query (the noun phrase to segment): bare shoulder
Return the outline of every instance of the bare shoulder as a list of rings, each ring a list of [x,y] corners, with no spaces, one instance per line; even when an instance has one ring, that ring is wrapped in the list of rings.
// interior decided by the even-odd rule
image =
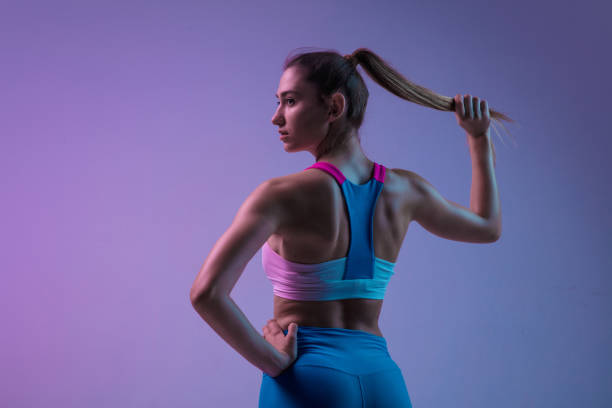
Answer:
[[[289,210],[299,208],[307,202],[307,198],[317,197],[321,198],[322,195],[329,194],[332,190],[332,179],[318,172],[299,171],[295,173],[271,178],[262,183],[265,187],[263,189],[270,199],[274,201],[285,209]]]
[[[421,176],[415,172],[410,170],[398,168],[391,169],[393,174],[397,175],[407,187],[418,188],[420,183],[427,181]]]
[[[423,201],[425,190],[424,186],[428,184],[427,180],[414,171],[400,168],[393,168],[389,173],[394,181],[391,185],[397,186],[393,189],[397,189],[398,193],[401,197],[402,203],[403,213],[410,221],[414,220],[416,216],[416,212]],[[385,179],[385,188],[387,188],[387,182]]]
[[[395,168],[393,171],[401,178],[408,193],[413,200],[418,200],[424,197],[422,196],[430,191],[435,189],[431,183],[425,178],[416,172],[410,170]]]
[[[248,208],[251,213],[255,214],[265,214],[274,219],[277,226],[273,235],[282,231],[291,215],[291,203],[294,198],[292,192],[295,191],[295,185],[289,177],[285,176],[275,177],[260,182],[243,203],[241,207]]]
[[[267,186],[265,190],[273,204],[281,220],[279,227],[275,235],[285,237],[295,235],[295,231],[303,231],[313,227],[312,220],[326,220],[330,218],[329,212],[332,210],[327,206],[321,206],[321,202],[333,202],[338,192],[334,190],[335,179],[326,176],[323,172],[307,171],[301,171],[294,173],[271,178],[264,182]]]
[[[399,168],[387,168],[385,174],[385,188],[401,187],[405,189],[410,187],[411,181],[411,176],[412,172],[408,170]]]
[[[327,185],[330,185],[331,178],[320,172],[310,171],[300,171],[298,172],[272,178],[267,181],[274,188],[278,194],[285,195],[290,197],[302,191],[314,188],[320,188]]]

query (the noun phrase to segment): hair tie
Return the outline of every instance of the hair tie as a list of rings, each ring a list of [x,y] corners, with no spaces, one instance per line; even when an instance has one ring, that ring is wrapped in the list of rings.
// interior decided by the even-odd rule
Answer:
[[[353,54],[347,54],[343,56],[351,65],[353,68],[354,69],[355,69],[358,63],[358,61],[354,56]]]

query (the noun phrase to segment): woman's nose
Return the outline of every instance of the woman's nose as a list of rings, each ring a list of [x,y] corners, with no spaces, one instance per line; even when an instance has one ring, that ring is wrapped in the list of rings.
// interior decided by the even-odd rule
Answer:
[[[278,113],[275,113],[272,118],[272,120],[271,120],[273,125],[281,125],[279,124],[283,121]]]

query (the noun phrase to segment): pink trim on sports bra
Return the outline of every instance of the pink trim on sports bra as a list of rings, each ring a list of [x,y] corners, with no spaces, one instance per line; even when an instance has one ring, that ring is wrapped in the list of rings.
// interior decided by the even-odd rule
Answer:
[[[341,185],[345,180],[355,186],[361,186],[367,184],[373,180],[371,179],[375,179],[383,183],[385,178],[386,170],[385,166],[379,164],[374,162],[373,176],[366,183],[360,184],[356,184],[347,179],[344,175],[336,166],[331,163],[323,161],[319,161],[308,167],[304,170],[311,168],[325,168],[337,181]]]

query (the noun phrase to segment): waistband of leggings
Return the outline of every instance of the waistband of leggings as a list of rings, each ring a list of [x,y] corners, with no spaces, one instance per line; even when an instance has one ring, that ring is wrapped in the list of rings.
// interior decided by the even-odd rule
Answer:
[[[312,326],[298,326],[297,333],[298,337],[311,334],[316,335],[329,335],[342,336],[356,338],[362,338],[387,346],[386,338],[365,331],[341,328],[318,327]],[[285,335],[288,333],[288,330],[282,330]]]

